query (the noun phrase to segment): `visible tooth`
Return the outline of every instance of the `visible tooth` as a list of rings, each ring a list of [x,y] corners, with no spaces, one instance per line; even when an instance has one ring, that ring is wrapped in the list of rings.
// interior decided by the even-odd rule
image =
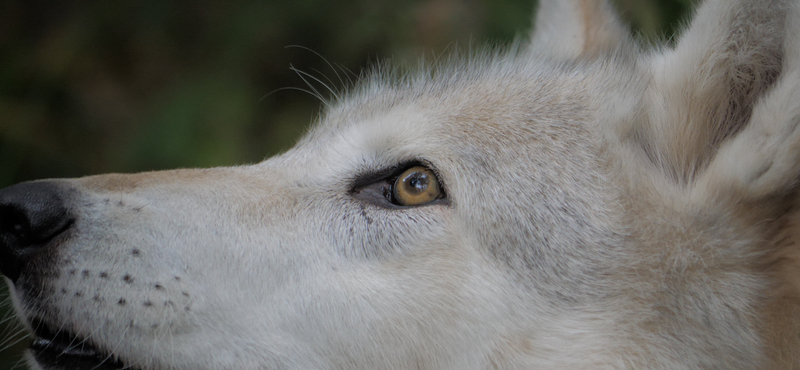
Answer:
[[[66,355],[79,356],[96,356],[99,354],[92,347],[86,346],[82,343],[80,343],[69,346],[62,351],[62,354]]]
[[[77,356],[90,357],[99,355],[97,351],[92,347],[82,342],[76,341],[72,344],[68,344],[62,341],[56,341],[49,339],[38,337],[33,340],[30,347],[35,350],[41,350],[60,351],[60,355]]]
[[[53,343],[51,340],[42,338],[36,338],[32,341],[31,346],[31,348],[39,350],[42,350],[47,348],[51,346]]]

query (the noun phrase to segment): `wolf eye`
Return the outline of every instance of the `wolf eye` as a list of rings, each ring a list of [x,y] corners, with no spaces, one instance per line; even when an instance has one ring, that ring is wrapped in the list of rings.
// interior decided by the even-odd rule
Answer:
[[[354,179],[350,193],[355,199],[388,209],[398,209],[436,204],[449,204],[444,184],[440,180],[434,170],[427,166],[416,161],[411,163],[407,162],[375,172],[364,173]]]
[[[441,192],[438,180],[436,176],[430,169],[420,166],[414,166],[401,173],[396,180],[392,188],[392,194],[394,199],[399,205],[406,206],[414,206],[428,203],[440,197]]]

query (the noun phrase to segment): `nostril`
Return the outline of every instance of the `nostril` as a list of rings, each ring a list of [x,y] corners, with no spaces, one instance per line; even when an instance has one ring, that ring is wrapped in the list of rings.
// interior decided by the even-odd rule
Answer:
[[[0,205],[0,235],[13,238],[19,242],[25,243],[29,242],[30,228],[30,224],[23,211],[19,210],[12,206],[4,206]]]
[[[64,200],[64,188],[56,182],[43,181],[19,184],[0,190],[0,272],[15,281],[20,272],[30,258],[39,252],[47,249],[47,242],[60,234],[70,226],[71,222],[66,204]]]
[[[47,241],[59,233],[68,222],[65,208],[59,202],[45,201],[40,199],[30,200],[16,204],[0,204],[0,233],[13,237],[20,243],[18,247]]]

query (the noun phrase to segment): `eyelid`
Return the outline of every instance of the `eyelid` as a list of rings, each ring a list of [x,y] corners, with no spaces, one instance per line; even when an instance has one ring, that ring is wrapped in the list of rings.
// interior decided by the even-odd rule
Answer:
[[[391,188],[394,184],[399,176],[406,170],[415,166],[420,166],[424,167],[432,172],[436,178],[441,193],[441,197],[420,206],[435,204],[450,204],[447,188],[438,170],[426,160],[422,159],[415,159],[402,162],[396,165],[386,167],[381,169],[363,172],[355,177],[352,181],[349,193],[352,196],[363,201],[383,208],[392,209],[403,209],[417,207],[419,206],[401,206],[392,203],[392,200],[385,197],[385,191],[391,192]]]
[[[442,179],[442,177],[438,170],[428,160],[415,158],[415,159],[403,161],[394,165],[375,170],[364,171],[354,177],[350,186],[350,194],[354,195],[358,195],[371,186],[379,186],[378,183],[386,183],[391,187],[403,171],[415,166],[421,166],[426,168],[432,172],[436,178],[443,196],[441,200],[447,200],[447,186]],[[359,198],[364,198],[362,193]]]
[[[406,169],[416,165],[422,165],[428,167],[425,163],[418,160],[412,160],[410,161],[405,161],[395,165],[376,170],[368,171],[359,174],[353,179],[351,188],[353,192],[358,189],[380,181],[394,179],[402,173]],[[438,175],[434,170],[434,174]]]

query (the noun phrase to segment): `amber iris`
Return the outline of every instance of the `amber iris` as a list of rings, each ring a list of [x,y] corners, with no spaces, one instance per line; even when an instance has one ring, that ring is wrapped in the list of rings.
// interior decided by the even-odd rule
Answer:
[[[432,171],[422,166],[414,166],[404,171],[397,179],[393,187],[393,195],[395,199],[400,205],[407,206],[412,206],[426,204],[440,197],[441,192],[438,180]]]

